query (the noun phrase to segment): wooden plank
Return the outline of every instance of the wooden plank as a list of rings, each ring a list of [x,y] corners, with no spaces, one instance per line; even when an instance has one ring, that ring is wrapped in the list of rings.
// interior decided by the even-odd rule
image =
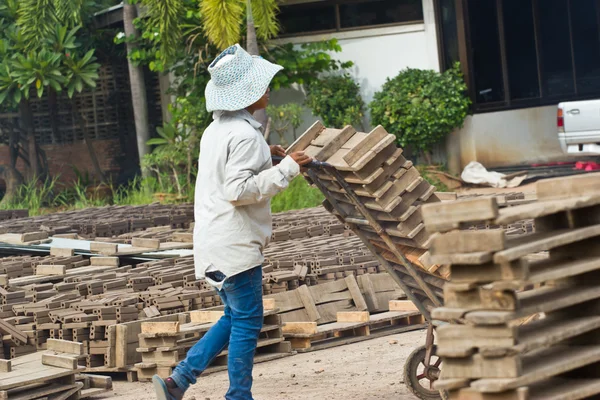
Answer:
[[[40,265],[36,266],[36,275],[41,276],[61,276],[66,274],[67,269],[65,265]]]
[[[313,297],[312,296],[310,291],[306,285],[301,285],[297,290],[299,296],[305,308],[308,313],[309,318],[313,321],[317,321],[322,318],[318,311]]]
[[[342,323],[357,322],[355,323],[369,322],[370,315],[368,311],[359,311],[355,312],[337,312],[337,322]]]
[[[421,213],[428,232],[445,232],[459,228],[461,223],[492,220],[498,217],[498,205],[495,197],[479,197],[472,199],[462,200],[429,204],[424,204],[421,208]]]
[[[412,301],[406,300],[390,300],[389,303],[389,311],[418,311],[418,309]]]
[[[506,263],[512,261],[530,254],[548,250],[594,237],[600,235],[600,225],[594,225],[588,227],[576,229],[570,229],[532,234],[527,237],[522,237],[513,240],[516,245],[505,250],[498,252],[494,255],[494,263]]]
[[[67,400],[79,397],[77,396],[76,396],[83,386],[83,383],[79,382],[75,382],[75,387],[62,393],[54,395],[55,396],[50,396],[48,400]]]
[[[320,121],[316,121],[312,126],[291,145],[287,148],[286,153],[288,155],[294,152],[301,151],[305,150],[310,144],[325,128]]]
[[[47,350],[52,351],[59,353],[65,353],[79,355],[84,355],[85,353],[84,349],[84,345],[81,343],[71,341],[56,339],[47,339]]]
[[[213,311],[201,310],[198,310],[190,312],[190,318],[191,322],[198,323],[215,323],[224,315],[224,311]]]
[[[317,322],[285,322],[282,328],[282,332],[285,334],[317,334]]]
[[[263,309],[266,311],[271,310],[275,310],[276,306],[276,304],[275,299],[269,298],[263,298]]]
[[[513,207],[507,207],[500,209],[498,217],[494,220],[494,224],[501,225],[506,225],[526,219],[534,219],[566,211],[594,206],[600,204],[600,196],[586,196],[582,197],[567,198],[556,200],[538,201]]]
[[[118,245],[113,243],[94,242],[90,242],[90,251],[92,252],[106,255],[110,255],[117,254],[118,250]],[[104,265],[106,264],[101,264]]]
[[[127,367],[128,364],[127,359],[128,353],[129,335],[128,328],[127,324],[119,324],[115,325],[116,329],[115,335],[116,339],[115,348],[115,361],[116,367],[121,368]],[[137,340],[137,336],[135,339]]]
[[[337,135],[325,144],[324,144],[322,149],[316,154],[314,158],[321,161],[325,161],[335,154],[356,132],[356,131],[352,126],[348,125],[341,130]]]
[[[51,247],[50,250],[50,254],[51,256],[62,257],[72,257],[74,254],[74,249],[67,248],[63,248]]]
[[[591,300],[596,299],[600,297],[600,292],[597,288],[593,287],[578,287],[576,291],[573,287],[548,288],[532,290],[519,293],[518,297],[520,304],[520,308],[514,312],[492,311],[474,311],[467,314],[466,319],[471,322],[476,324],[487,325],[504,324],[510,321],[526,317],[541,312],[550,312],[562,309]]]
[[[366,153],[372,149],[372,147],[384,139],[389,133],[380,125],[373,129],[370,133],[349,151],[343,158],[349,166],[351,166],[364,156]]]
[[[471,387],[477,391],[489,393],[497,393],[529,385],[560,374],[600,361],[600,345],[593,346],[563,346],[552,349],[542,354],[535,354],[533,358],[528,363],[523,366],[523,373],[520,377],[504,379],[480,379],[472,382]]]
[[[107,266],[118,267],[119,265],[119,257],[92,257],[91,256],[90,261],[91,266]]]
[[[461,231],[453,231],[445,233],[437,233],[432,236],[431,248],[430,250],[433,255],[444,254],[469,253],[478,252],[492,252],[506,249],[506,236],[504,230],[499,229],[493,230]]]
[[[34,241],[42,240],[48,238],[48,233],[46,232],[29,232],[21,234],[20,241],[23,243]]]
[[[536,183],[536,191],[537,197],[540,201],[565,198],[570,197],[592,195],[600,195],[600,173],[579,175],[566,178],[565,177],[541,180]]]
[[[75,357],[63,354],[58,353],[54,354],[48,353],[43,353],[42,356],[42,364],[45,365],[74,370],[78,370],[78,359]]]
[[[48,385],[44,385],[40,387],[35,387],[22,392],[15,393],[9,392],[6,398],[10,398],[10,400],[29,400],[40,399],[52,394],[57,393],[66,392],[78,386],[74,384],[62,384],[52,383]]]
[[[0,359],[0,372],[7,373],[7,372],[11,372],[12,368],[11,360],[6,360],[2,359],[1,361]]]
[[[180,323],[177,321],[173,322],[142,322],[141,327],[141,333],[179,333],[180,329]]]
[[[366,302],[361,292],[354,275],[351,275],[347,277],[346,276],[345,280],[355,305],[359,311],[368,311],[368,307]]]
[[[371,274],[366,274],[358,277],[358,281],[365,295],[365,299],[368,305],[368,310],[378,310],[380,306],[378,302],[376,294],[373,283],[371,280]]]
[[[161,243],[159,239],[140,238],[132,238],[132,242],[131,243],[133,247],[147,248],[152,249],[159,249],[161,245]]]

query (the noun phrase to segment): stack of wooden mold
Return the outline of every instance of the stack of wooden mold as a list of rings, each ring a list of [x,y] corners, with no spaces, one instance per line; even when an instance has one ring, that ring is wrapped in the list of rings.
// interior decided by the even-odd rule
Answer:
[[[84,357],[82,344],[73,342],[57,340],[49,340],[48,345],[48,350],[28,355],[11,360],[0,360],[0,397],[6,399],[23,399],[74,400],[82,399],[107,392],[112,391],[112,381],[110,377],[103,377],[78,374],[84,368],[79,366],[80,360]]]
[[[155,373],[164,378],[171,375],[174,367],[185,358],[188,350],[201,339],[220,318],[224,314],[222,309],[209,309],[211,310],[194,311],[189,314],[190,322],[182,324],[178,322],[144,322],[141,326],[142,331],[139,337],[140,346],[137,350],[142,355],[142,362],[135,364],[139,380],[144,381],[150,380]],[[259,337],[255,359],[255,363],[268,361],[292,355],[292,346],[283,338],[281,317],[277,314],[278,310],[274,308],[275,304],[273,300],[264,299],[264,323]],[[203,373],[207,374],[227,369],[227,348],[217,356],[217,357],[208,369]]]
[[[478,198],[423,207],[422,212],[428,231],[435,232],[432,243],[433,262],[451,264],[451,281],[444,286],[444,306],[433,311],[432,318],[450,322],[437,329],[438,343],[437,352],[443,359],[441,379],[435,383],[437,388],[449,391],[452,400],[565,399],[597,398],[600,393],[600,345],[598,341],[600,330],[600,287],[600,173],[541,181],[537,183],[538,202],[499,210],[494,198]],[[460,229],[473,224],[504,225],[528,218],[535,219],[536,233],[511,240],[503,229],[472,231]],[[547,251],[550,255],[542,260],[532,255]]]
[[[404,301],[406,295],[387,274],[362,275],[357,278],[350,274],[345,279],[313,286],[302,286],[293,291],[266,296],[266,299],[274,300],[282,321],[284,336],[291,341],[294,350],[305,352],[342,345],[354,342],[423,328],[423,318],[411,302]]]
[[[406,289],[411,300],[427,301],[428,307],[441,305],[443,283],[448,276],[448,267],[431,262],[428,250],[432,238],[425,229],[419,209],[424,204],[442,202],[435,193],[435,187],[424,180],[411,162],[404,158],[402,149],[396,146],[396,138],[379,125],[369,133],[358,132],[350,126],[340,129],[325,128],[319,121],[306,131],[286,152],[303,151],[308,155],[333,167],[315,172],[307,171],[307,179],[321,190],[327,199],[324,203],[325,208],[351,227],[370,252],[376,256],[378,262],[399,272],[391,276]]]

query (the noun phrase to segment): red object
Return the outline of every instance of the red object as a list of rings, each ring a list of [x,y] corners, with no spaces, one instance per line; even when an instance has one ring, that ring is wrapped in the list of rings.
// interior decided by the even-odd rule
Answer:
[[[580,170],[589,171],[593,171],[600,170],[600,164],[595,162],[584,162],[580,161],[575,164],[575,169]]]
[[[559,132],[562,129],[564,129],[564,121],[563,110],[560,108],[558,108],[557,115],[557,127],[559,128]]]

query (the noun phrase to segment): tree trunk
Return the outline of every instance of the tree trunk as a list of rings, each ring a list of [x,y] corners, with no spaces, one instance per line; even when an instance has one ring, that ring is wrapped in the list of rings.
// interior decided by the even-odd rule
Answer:
[[[20,133],[18,129],[11,123],[9,126],[9,145],[10,165],[12,168],[16,168],[19,155],[19,151]]]
[[[5,181],[6,185],[6,192],[4,196],[1,200],[0,205],[7,205],[12,203],[15,199],[18,194],[18,190],[20,186],[24,183],[22,175],[14,168],[9,165],[0,166],[0,177]]]
[[[246,49],[249,54],[254,55],[260,55],[254,22],[252,10],[252,5],[251,0],[247,0],[247,38]],[[254,118],[263,125],[263,128],[266,129],[268,118],[265,109],[261,110],[257,110],[254,114]]]
[[[37,149],[35,135],[34,118],[29,101],[24,96],[19,104],[20,125],[26,136],[28,146],[27,147],[29,162],[29,167],[27,172],[27,176],[29,180],[40,178],[41,175],[39,167]]]
[[[146,89],[144,77],[144,72],[142,66],[136,66],[128,59],[129,73],[135,124],[138,153],[140,161],[140,166],[144,156],[150,152],[150,147],[146,144],[150,137],[148,115],[148,110]],[[123,11],[125,34],[128,38],[132,36],[139,37],[139,33],[132,23],[137,16],[137,10],[135,5],[124,2]],[[136,44],[127,42],[127,50],[130,54],[137,46]],[[140,167],[144,176],[149,174]]]

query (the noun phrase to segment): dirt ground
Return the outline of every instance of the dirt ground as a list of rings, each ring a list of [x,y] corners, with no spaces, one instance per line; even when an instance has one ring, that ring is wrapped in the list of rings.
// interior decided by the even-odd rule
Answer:
[[[411,394],[403,383],[403,365],[408,355],[417,347],[425,343],[425,330],[418,330],[320,351],[302,354],[255,365],[253,395],[256,400],[411,400],[418,399]],[[223,399],[228,387],[228,372],[224,371],[200,378],[197,384],[189,390],[184,400],[214,400]],[[128,400],[151,400],[155,399],[151,383],[131,383],[115,378],[113,398]]]

